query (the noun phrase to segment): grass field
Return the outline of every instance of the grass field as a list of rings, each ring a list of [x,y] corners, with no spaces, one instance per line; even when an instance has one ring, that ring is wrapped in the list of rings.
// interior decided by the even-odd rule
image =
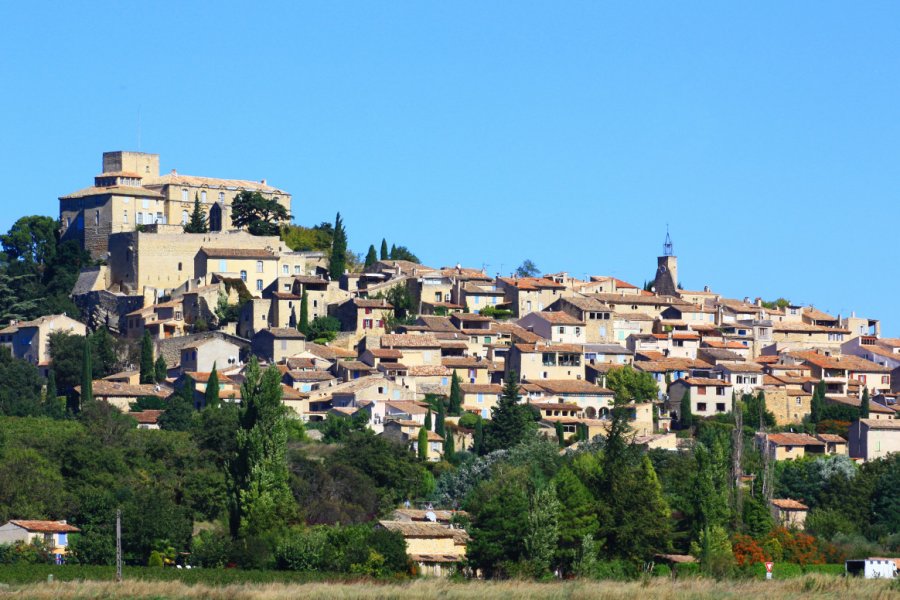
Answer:
[[[38,600],[88,598],[96,600],[109,598],[247,600],[286,600],[296,598],[317,598],[389,600],[417,599],[470,600],[517,599],[591,600],[657,599],[662,600],[749,599],[762,598],[769,600],[820,599],[874,599],[883,600],[900,598],[900,586],[897,582],[853,579],[823,575],[809,575],[782,581],[730,581],[720,582],[702,579],[684,579],[676,581],[664,579],[630,582],[559,582],[543,583],[521,582],[454,582],[430,580],[418,580],[400,584],[368,582],[286,584],[282,583],[230,584],[218,586],[190,585],[177,581],[155,581],[127,580],[120,584],[107,581],[77,581],[10,585],[0,589],[0,598],[24,598]]]

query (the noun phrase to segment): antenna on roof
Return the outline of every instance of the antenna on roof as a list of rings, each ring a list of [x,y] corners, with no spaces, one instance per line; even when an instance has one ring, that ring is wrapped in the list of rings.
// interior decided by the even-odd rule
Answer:
[[[667,223],[666,230],[666,236],[664,244],[664,249],[663,256],[673,256],[673,244],[669,232],[669,227]]]

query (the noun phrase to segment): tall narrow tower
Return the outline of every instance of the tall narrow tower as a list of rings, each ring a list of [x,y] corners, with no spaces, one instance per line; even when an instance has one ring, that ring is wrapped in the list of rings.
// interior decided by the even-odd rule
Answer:
[[[662,295],[680,296],[677,285],[678,281],[677,257],[673,253],[673,245],[667,228],[666,238],[665,238],[663,255],[658,257],[658,265],[654,285],[656,293]]]

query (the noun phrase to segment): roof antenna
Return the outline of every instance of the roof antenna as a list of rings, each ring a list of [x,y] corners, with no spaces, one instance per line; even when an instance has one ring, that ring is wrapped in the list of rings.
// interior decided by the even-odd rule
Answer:
[[[668,222],[666,228],[666,236],[664,244],[664,256],[673,256],[673,246],[672,241],[670,237]]]

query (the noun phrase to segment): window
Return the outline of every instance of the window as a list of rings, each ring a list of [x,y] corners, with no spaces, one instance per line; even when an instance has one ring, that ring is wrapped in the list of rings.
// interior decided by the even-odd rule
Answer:
[[[136,214],[137,223],[138,225],[143,224],[143,214],[144,213],[138,212]]]
[[[179,262],[177,267],[178,271],[182,271],[182,262]]]
[[[161,212],[157,212],[156,215],[156,223],[160,224],[164,222],[163,215],[163,213]]]
[[[301,268],[299,265],[295,265],[294,268],[294,274],[297,275],[301,274]]]
[[[66,217],[66,226],[67,228],[71,226],[71,217]]]
[[[716,406],[716,412],[725,412],[725,403],[717,403]]]
[[[373,328],[372,323],[373,323],[372,319],[364,319],[363,322],[363,329],[369,329]]]
[[[202,203],[206,203],[207,201],[207,192],[206,190],[202,190],[200,194],[200,200]]]
[[[384,323],[383,320],[379,319],[380,320],[377,320],[376,324],[378,328],[382,328],[384,327]]]
[[[491,339],[488,335],[483,338],[484,342],[482,343],[486,344],[490,344],[491,343]]]
[[[861,383],[865,384],[866,382],[866,375],[863,375],[861,374],[857,376],[858,381]]]
[[[704,386],[698,386],[697,389],[697,394],[700,395],[706,395],[706,387]]]
[[[283,265],[282,269],[283,275],[289,275],[289,265]]]
[[[884,384],[889,384],[890,382],[890,376],[886,375],[884,375],[883,377],[882,375],[882,379],[881,383]]]
[[[580,336],[581,334],[581,328],[579,327],[575,327],[575,334],[576,336]]]
[[[127,224],[129,221],[128,212],[126,209],[124,212],[123,219],[123,223]]]
[[[697,403],[697,411],[700,412],[706,412],[707,408],[707,404],[704,402],[700,402],[702,403]]]
[[[218,199],[220,203],[224,203],[224,192],[219,192],[218,195]]]
[[[257,279],[256,282],[256,290],[258,291],[262,291],[263,289],[263,280],[259,279]]]
[[[257,261],[256,266],[256,272],[258,273],[262,273],[263,271],[263,261]]]
[[[67,544],[67,533],[58,533],[58,545],[61,546],[66,546]]]
[[[484,401],[484,394],[482,393],[478,393],[477,396],[477,403],[483,403]]]
[[[317,300],[313,300],[313,307],[316,308],[318,307],[318,302]]]
[[[95,212],[95,226],[98,226],[100,221],[100,212],[101,211],[97,210]]]
[[[564,335],[565,333],[565,327],[559,327],[559,333],[560,335]]]
[[[246,282],[247,280],[247,271],[245,270],[241,270],[240,273],[240,277],[243,282]]]
[[[372,309],[370,308],[365,308],[364,311],[366,315],[371,315],[372,313]]]
[[[281,339],[280,342],[281,350],[283,351],[287,350],[287,340],[285,339]]]
[[[182,201],[184,202],[188,202],[189,200],[189,193],[188,189],[184,188],[186,189],[182,189]],[[146,208],[146,203],[145,206]]]
[[[716,395],[720,396],[724,396],[725,394],[725,388],[720,386],[717,386],[716,389]]]
[[[182,225],[186,225],[188,222],[189,218],[189,214],[187,210],[183,210],[182,213]]]
[[[797,399],[796,397],[796,405],[802,405],[802,400],[799,396]]]
[[[542,353],[542,361],[544,366],[556,366],[556,353]]]

